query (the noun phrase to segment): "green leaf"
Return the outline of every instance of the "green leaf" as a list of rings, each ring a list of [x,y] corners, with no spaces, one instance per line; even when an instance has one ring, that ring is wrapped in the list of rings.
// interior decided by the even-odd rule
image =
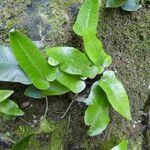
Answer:
[[[99,5],[98,0],[85,0],[85,1],[81,7],[81,8],[78,15],[75,23],[73,27],[74,32],[78,35],[82,36],[83,34],[83,29],[91,29],[91,30],[96,36],[97,30],[96,32],[98,20],[99,10]]]
[[[60,64],[60,69],[65,72],[69,74],[78,75],[82,75],[80,76],[94,78],[96,76],[97,72],[97,67],[93,66],[92,62],[89,61],[89,60],[84,53],[80,52],[79,50],[72,47],[56,47],[52,48],[48,48],[46,51],[49,57],[49,64],[53,66]]]
[[[9,120],[13,120],[17,117],[16,116],[4,114],[2,112],[2,118],[9,121]]]
[[[0,103],[8,98],[14,91],[10,90],[0,90]]]
[[[3,109],[1,110],[1,105],[2,105],[7,102],[4,101],[7,101],[9,96],[15,91],[9,90],[0,90],[0,116],[4,118],[6,120],[14,119],[16,116],[11,114],[10,116],[10,114],[6,114],[5,111],[6,110],[3,110],[4,109],[8,109],[8,105],[7,104],[7,108],[2,108]]]
[[[40,123],[40,130],[39,128],[40,132],[42,132],[49,133],[55,130],[55,126],[53,122],[50,122],[44,118],[43,118]]]
[[[89,97],[87,99],[88,102],[90,102],[90,104],[87,109],[85,113],[84,120],[86,125],[90,125],[90,129],[89,129],[88,133],[90,136],[94,136],[100,134],[107,126],[109,122],[109,107],[110,105],[107,99],[107,97],[103,90],[99,87],[98,82],[97,82],[93,84]]]
[[[114,8],[119,7],[123,5],[128,1],[126,0],[107,0],[106,8],[107,7],[109,7]]]
[[[141,5],[139,5],[139,0],[128,0],[126,4],[125,4],[121,7],[123,10],[130,11],[137,11],[140,7],[141,9]]]
[[[85,49],[87,54],[92,62],[97,66],[98,66],[100,71],[99,70],[99,74],[103,72],[103,68],[108,67],[109,67],[112,62],[112,61],[111,57],[107,54],[105,52],[102,45],[102,42],[93,34],[92,33],[90,30],[84,30],[83,38],[84,44]]]
[[[45,90],[40,90],[35,87],[32,85],[28,87],[25,91],[25,95],[29,97],[40,99],[40,98],[44,98],[46,96],[53,96],[58,95],[56,96],[61,95],[62,95],[69,92],[70,90],[63,85],[58,82],[59,81],[53,81],[55,82],[51,82],[50,85],[49,89]]]
[[[17,116],[8,115],[0,112],[0,117],[6,120],[9,120],[17,118],[15,117]]]
[[[123,140],[120,144],[111,149],[112,150],[128,150],[128,141],[127,140]]]
[[[0,103],[0,112],[6,114],[7,115],[20,116],[24,115],[24,112],[18,108],[18,105],[14,102],[8,99],[6,99],[6,100]]]
[[[46,90],[42,91],[43,95],[51,96],[51,95],[55,96],[55,95],[59,96],[57,95],[62,95],[68,93],[70,90],[68,88],[56,81],[53,82],[52,81],[48,90]]]
[[[11,33],[10,31],[10,44],[13,52],[19,64],[26,73],[31,80],[35,87],[44,90],[49,88],[49,83],[47,80],[51,81],[55,80],[56,72],[56,71],[54,68],[50,67],[47,61],[42,54],[38,48],[33,44],[31,40],[22,34],[16,31],[12,31]]]
[[[20,67],[14,56],[11,51],[9,47],[1,46],[0,47],[0,81],[17,82],[24,84],[31,84],[31,82],[28,78],[24,72]]]
[[[99,82],[99,86],[105,91],[108,99],[114,109],[119,113],[126,118],[126,119],[131,120],[131,116],[129,102],[127,94],[122,84],[115,76],[114,72],[112,71],[105,71],[103,74],[103,75]]]
[[[40,99],[46,97],[46,95],[43,95],[42,91],[44,90],[37,89],[35,86],[31,85],[25,90],[25,93],[24,91],[25,96],[30,97],[36,99]]]
[[[73,92],[75,93],[79,93],[84,90],[86,86],[84,81],[80,80],[81,79],[77,76],[73,76],[60,71],[57,75],[57,81],[59,82],[65,86]]]
[[[33,134],[29,134],[31,135],[28,135],[22,139],[13,146],[11,150],[28,150],[29,145],[31,137],[35,135]]]

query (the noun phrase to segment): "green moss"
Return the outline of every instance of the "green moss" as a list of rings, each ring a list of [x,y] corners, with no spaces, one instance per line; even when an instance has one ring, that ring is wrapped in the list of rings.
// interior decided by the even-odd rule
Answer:
[[[94,140],[88,138],[84,140],[83,145],[82,143],[82,147],[86,149],[87,150],[95,149],[104,150],[109,150],[113,147],[119,143],[124,139],[126,139],[126,137],[120,130],[114,129],[115,130],[111,130],[111,135],[109,135],[111,136],[107,135],[107,138],[102,139],[99,141],[98,139]]]
[[[1,21],[3,25],[6,30],[9,30],[14,27],[20,30],[20,29],[24,29],[28,31],[28,35],[32,38],[36,40],[42,40],[47,44],[46,40],[47,41],[51,41],[50,45],[54,45],[59,42],[60,43],[65,43],[69,40],[69,34],[63,26],[65,24],[67,24],[67,30],[69,31],[71,22],[70,20],[71,18],[70,13],[68,9],[69,8],[74,4],[82,1],[78,0],[60,1],[51,0],[53,1],[46,0],[46,1],[39,0],[41,1],[32,1],[30,0],[26,1],[22,0],[18,0],[14,1],[12,0],[11,3],[10,3],[6,1],[4,3],[3,12],[4,13],[0,14],[0,18],[5,18]]]
[[[20,4],[18,3],[23,3],[27,5],[30,5],[32,1],[33,0],[16,0],[16,3]]]
[[[52,121],[50,121],[50,126],[51,124],[54,128],[55,127],[54,131],[51,132],[46,134],[42,133],[38,134],[37,135],[38,127],[34,128],[32,128],[28,126],[19,126],[19,127],[15,132],[17,140],[17,142],[20,138],[21,139],[26,136],[32,133],[35,133],[35,136],[31,139],[30,143],[33,143],[28,146],[32,149],[38,150],[41,149],[49,150],[47,149],[56,150],[60,150],[61,146],[62,148],[63,146],[64,135],[66,131],[66,122],[62,121],[60,121],[56,123]],[[42,136],[43,140],[41,142],[41,138]]]
[[[63,148],[64,144],[63,145],[64,141],[65,134],[67,131],[67,122],[63,121],[56,124],[56,128],[53,132],[52,135],[51,139],[52,138],[50,145],[50,149],[53,150],[59,150]]]
[[[139,136],[135,141],[130,143],[130,147],[132,147],[129,149],[133,150],[137,150],[138,148],[138,150],[142,150],[143,146],[142,144],[143,142],[143,138]]]
[[[99,149],[104,150],[109,150],[115,146],[122,141],[122,140],[115,138],[113,138],[109,140],[101,143],[101,146],[100,144]]]
[[[69,113],[71,120],[68,126],[68,116],[60,122],[56,122],[57,130],[55,130],[54,134],[46,135],[48,134],[42,134],[36,137],[33,141],[37,150],[41,145],[45,149],[51,147],[52,143],[62,146],[67,149],[69,147],[76,149],[83,148],[89,150],[105,150],[109,149],[120,142],[124,138],[129,139],[130,147],[140,146],[141,144],[143,127],[138,121],[141,117],[139,111],[143,108],[147,95],[147,91],[148,83],[150,83],[150,73],[147,68],[150,68],[150,57],[149,44],[150,42],[148,29],[150,24],[150,10],[145,3],[142,9],[134,13],[125,12],[119,9],[106,9],[103,4],[101,8],[101,13],[98,31],[98,35],[102,40],[106,50],[113,58],[113,64],[110,69],[116,71],[118,77],[123,83],[129,95],[133,118],[134,122],[128,122],[113,111],[110,112],[111,120],[109,127],[102,135],[95,137],[88,137],[86,132],[89,129],[85,126],[83,118],[85,107],[79,103],[79,105],[75,104]],[[78,10],[78,3],[82,3],[82,0],[71,0],[67,1],[57,0],[41,0],[37,1],[13,0],[5,0],[3,10],[0,16],[1,20],[0,22],[2,29],[0,43],[4,44],[8,43],[8,33],[9,29],[15,27],[25,33],[34,40],[42,40],[46,46],[74,45],[77,48],[80,42],[72,33],[72,25],[76,15],[70,13],[70,7],[75,4]],[[26,114],[22,119],[32,124],[33,125],[34,120],[39,121],[45,110],[45,104],[42,100],[36,102],[23,96],[23,94],[25,87],[21,86],[8,85],[8,88],[13,88],[18,93],[13,97],[22,103],[26,100],[34,106],[27,109]],[[37,124],[32,128],[18,118],[18,121],[7,122],[2,121],[0,125],[1,131],[4,135],[8,130],[10,134],[9,139],[18,140],[27,133],[37,130],[38,126]],[[68,96],[63,96],[54,98],[50,97],[50,105],[48,118],[58,119],[60,114],[64,112],[69,104]],[[36,119],[32,117],[36,115]],[[63,133],[67,130],[67,134]]]

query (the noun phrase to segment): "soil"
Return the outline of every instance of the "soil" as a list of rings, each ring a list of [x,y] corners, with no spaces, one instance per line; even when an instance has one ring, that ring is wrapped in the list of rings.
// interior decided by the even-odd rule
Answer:
[[[62,149],[67,150],[109,150],[125,138],[129,140],[129,149],[134,150],[146,150],[150,149],[150,132],[147,126],[147,117],[143,116],[143,112],[147,113],[147,109],[145,109],[145,105],[149,103],[148,95],[149,95],[148,87],[150,83],[150,5],[149,1],[141,1],[142,5],[142,8],[135,12],[124,12],[121,8],[113,9],[106,9],[104,0],[101,5],[98,32],[98,37],[102,40],[105,50],[113,57],[113,63],[110,69],[116,72],[117,77],[121,80],[125,87],[129,96],[133,121],[128,121],[124,119],[112,109],[110,112],[111,121],[108,127],[102,134],[95,137],[89,137],[87,134],[88,127],[84,123],[84,118],[83,118],[86,107],[82,102],[74,102],[66,116],[62,120],[61,118],[74,97],[69,94],[62,96],[52,97],[48,97],[49,108],[48,111],[47,118],[52,126],[55,126],[55,130],[48,134],[41,134],[37,135],[31,139],[31,144],[28,150],[58,150]],[[82,40],[73,33],[72,26],[77,15],[79,8],[83,1],[81,0],[25,0],[2,0],[0,3],[0,45],[9,45],[8,33],[11,28],[15,28],[24,33],[34,41],[37,41],[41,43],[45,46],[73,46],[82,49]],[[15,100],[25,112],[24,117],[18,117],[12,121],[7,121],[0,118],[0,149],[5,150],[9,149],[15,141],[17,141],[26,135],[35,131],[39,128],[40,118],[44,115],[46,104],[45,99],[37,100],[25,97],[23,93],[26,87],[26,86],[19,84],[7,83],[0,82],[1,89],[12,89],[16,92],[11,98]]]

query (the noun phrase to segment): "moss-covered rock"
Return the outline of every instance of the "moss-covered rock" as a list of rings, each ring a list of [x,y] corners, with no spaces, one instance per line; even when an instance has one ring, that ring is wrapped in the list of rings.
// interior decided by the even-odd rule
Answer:
[[[127,138],[130,143],[130,148],[134,150],[142,147],[142,143],[144,126],[141,123],[142,119],[141,115],[147,96],[147,89],[150,82],[150,38],[149,34],[150,24],[150,11],[148,3],[143,1],[143,7],[136,12],[126,12],[120,9],[106,9],[103,1],[101,8],[98,31],[98,35],[102,40],[105,48],[108,53],[112,55],[113,59],[113,64],[110,68],[115,71],[117,75],[123,83],[129,95],[133,120],[134,121],[128,122],[112,110],[110,111],[111,122],[107,129],[101,135],[94,137],[87,136],[87,128],[83,121],[83,117],[85,108],[84,104],[74,103],[68,115],[62,120],[65,124],[57,122],[60,126],[60,130],[56,130],[54,136],[47,139],[47,135],[38,136],[39,141],[35,145],[37,144],[37,149],[44,149],[42,139],[47,141],[47,147],[49,147],[49,143],[53,141],[61,142],[63,149],[68,150],[73,149],[98,150],[108,150],[120,142],[122,139]],[[8,44],[8,33],[11,28],[16,28],[26,34],[35,41],[42,41],[45,46],[54,46],[67,45],[82,48],[80,39],[72,33],[72,24],[78,12],[79,7],[83,1],[81,0],[25,0],[6,0],[0,3],[0,44]],[[7,88],[15,89],[16,94],[12,96],[19,102],[22,107],[26,106],[25,108],[26,114],[23,118],[19,118],[14,121],[10,122],[1,121],[0,127],[0,131],[3,136],[9,132],[8,138],[12,143],[23,135],[21,132],[17,132],[19,128],[30,127],[36,130],[41,116],[44,114],[45,104],[44,100],[36,101],[24,97],[23,92],[25,87],[21,85],[8,84]],[[60,120],[60,117],[66,109],[70,102],[69,95],[65,96],[49,98],[49,105],[48,118],[56,121]],[[5,88],[5,84],[1,84],[1,88]]]

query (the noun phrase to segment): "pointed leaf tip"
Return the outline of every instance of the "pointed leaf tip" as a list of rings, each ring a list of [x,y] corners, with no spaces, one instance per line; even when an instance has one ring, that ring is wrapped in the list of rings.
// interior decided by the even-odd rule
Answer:
[[[4,101],[5,100],[11,95],[15,92],[11,90],[0,90],[0,102]]]
[[[111,149],[112,150],[128,150],[128,140],[123,140],[121,143]]]
[[[112,71],[105,71],[103,74],[103,75],[99,81],[99,85],[105,92],[110,103],[115,110],[127,119],[130,120],[132,120],[130,111],[130,107],[129,103],[128,96],[122,84],[115,76],[114,72]]]
[[[83,29],[91,29],[91,31],[95,34],[97,33],[96,29],[97,29],[98,18],[99,12],[99,0],[85,0],[85,1],[81,7],[75,23],[73,27],[74,32],[78,35],[83,36]]]
[[[13,53],[15,56],[18,62],[21,67],[26,73],[34,85],[38,88],[42,90],[45,90],[49,88],[49,83],[46,79],[48,75],[49,78],[47,79],[50,79],[50,76],[52,72],[52,77],[54,73],[53,71],[51,72],[51,69],[45,57],[44,56],[31,40],[29,38],[17,31],[10,33],[10,43]]]

